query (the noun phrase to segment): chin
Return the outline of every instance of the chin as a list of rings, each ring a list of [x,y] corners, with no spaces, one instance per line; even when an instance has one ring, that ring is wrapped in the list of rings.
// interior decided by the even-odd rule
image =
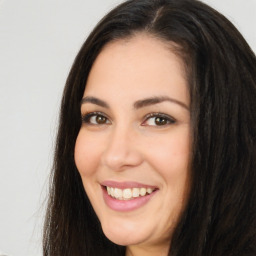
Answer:
[[[132,224],[120,225],[112,225],[114,224],[107,223],[106,225],[102,224],[102,226],[103,232],[108,239],[114,243],[120,245],[124,246],[140,244],[145,242],[148,238],[149,236],[149,232],[144,229],[140,228],[139,227]]]

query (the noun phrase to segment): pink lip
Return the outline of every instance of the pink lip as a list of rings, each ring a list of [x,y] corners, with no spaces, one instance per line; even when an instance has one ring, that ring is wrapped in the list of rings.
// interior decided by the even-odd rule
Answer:
[[[135,198],[128,200],[119,200],[111,197],[107,192],[105,186],[113,187],[122,189],[135,187],[138,188],[142,187],[151,188],[155,188],[155,187],[132,182],[123,182],[119,183],[111,181],[107,181],[102,183],[103,198],[105,202],[108,207],[115,211],[123,212],[136,210],[137,209],[143,206],[150,201],[151,198],[156,194],[158,190],[153,191],[151,194],[140,197]]]

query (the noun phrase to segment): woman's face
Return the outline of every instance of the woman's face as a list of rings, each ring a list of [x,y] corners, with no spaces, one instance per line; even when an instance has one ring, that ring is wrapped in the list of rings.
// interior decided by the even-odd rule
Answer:
[[[178,218],[186,203],[189,189],[190,129],[189,95],[182,62],[165,43],[157,39],[141,34],[129,39],[112,42],[105,46],[94,63],[88,78],[81,106],[81,113],[83,121],[75,146],[75,161],[83,182],[84,188],[101,223],[105,235],[115,243],[122,245],[137,246],[149,246],[158,245],[169,247],[169,242]]]

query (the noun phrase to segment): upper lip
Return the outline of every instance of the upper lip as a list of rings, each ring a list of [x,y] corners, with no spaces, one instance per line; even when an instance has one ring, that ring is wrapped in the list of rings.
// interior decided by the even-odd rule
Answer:
[[[121,189],[132,188],[149,188],[156,189],[157,187],[155,186],[141,183],[132,181],[119,182],[115,181],[107,180],[101,183],[102,186],[109,187],[117,188]]]

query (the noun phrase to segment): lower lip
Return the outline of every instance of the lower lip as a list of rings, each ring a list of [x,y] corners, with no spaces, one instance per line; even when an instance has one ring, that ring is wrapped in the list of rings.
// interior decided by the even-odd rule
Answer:
[[[143,206],[154,196],[157,191],[155,191],[148,195],[139,197],[133,199],[127,200],[119,200],[114,198],[109,195],[108,194],[105,188],[106,187],[102,187],[103,195],[104,200],[107,206],[112,209],[112,210],[121,212],[132,211],[137,209]]]

